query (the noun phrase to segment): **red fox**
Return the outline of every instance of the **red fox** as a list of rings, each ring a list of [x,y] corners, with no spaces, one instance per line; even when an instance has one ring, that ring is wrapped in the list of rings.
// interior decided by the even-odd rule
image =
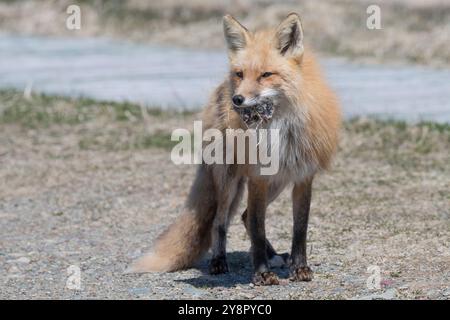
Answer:
[[[230,72],[225,81],[216,89],[203,113],[203,123],[206,128],[214,128],[225,132],[226,128],[245,129],[252,124],[251,117],[243,118],[244,111],[265,101],[270,108],[263,109],[264,128],[279,129],[279,171],[272,175],[261,175],[254,165],[245,164],[200,164],[182,215],[157,239],[152,251],[134,262],[130,268],[130,272],[174,271],[190,267],[211,248],[213,253],[208,267],[211,274],[227,273],[226,240],[228,226],[238,208],[246,185],[248,190],[247,208],[241,216],[251,242],[251,255],[254,269],[253,282],[257,285],[271,285],[279,283],[278,277],[271,269],[271,265],[280,262],[289,264],[291,281],[310,281],[314,275],[307,263],[306,243],[312,184],[315,174],[328,168],[337,146],[341,117],[337,99],[324,80],[311,52],[304,48],[302,23],[298,15],[291,12],[276,29],[251,32],[229,15],[223,18],[224,33],[228,50]],[[292,185],[293,219],[293,237],[290,255],[278,255],[265,236],[265,222],[266,208],[286,187]]]

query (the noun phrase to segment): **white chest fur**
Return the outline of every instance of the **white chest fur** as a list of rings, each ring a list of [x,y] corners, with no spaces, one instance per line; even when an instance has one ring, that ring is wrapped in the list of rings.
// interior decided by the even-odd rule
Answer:
[[[269,129],[274,129],[279,131],[279,141],[271,141],[273,151],[278,152],[279,158],[279,172],[268,179],[286,182],[299,182],[313,175],[318,170],[318,166],[312,153],[311,143],[305,129],[303,120],[296,117],[285,117],[281,118],[275,118],[270,124]]]

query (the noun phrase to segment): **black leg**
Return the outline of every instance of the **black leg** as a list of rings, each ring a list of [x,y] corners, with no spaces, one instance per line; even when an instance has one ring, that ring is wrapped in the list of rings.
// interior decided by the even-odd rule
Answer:
[[[229,223],[237,208],[241,199],[244,184],[244,180],[241,178],[237,178],[233,175],[229,175],[225,181],[218,181],[216,188],[219,190],[218,195],[218,206],[212,229],[212,257],[209,266],[209,272],[212,274],[216,274],[227,273],[229,270],[227,262],[226,251],[227,231]]]
[[[260,180],[254,180],[250,179],[248,186],[248,207],[247,224],[252,246],[252,253],[254,272],[253,282],[257,285],[273,285],[279,283],[277,276],[272,272],[269,271],[269,267],[266,247],[265,226],[265,214],[267,203],[267,195],[268,187],[267,182]]]
[[[209,266],[209,270],[210,274],[220,274],[229,272],[227,261],[226,254],[226,225],[224,224],[213,227],[213,255],[210,261]]]
[[[313,275],[312,271],[307,264],[307,247],[306,243],[307,239],[307,231],[311,199],[312,189],[312,178],[300,184],[295,184],[292,195],[293,203],[293,218],[294,222],[290,266],[290,279],[294,281],[311,281]]]
[[[274,258],[273,257],[277,254],[275,250],[271,244],[268,239],[265,240],[266,244],[266,251],[268,259]],[[247,231],[248,233],[247,219],[248,211],[247,209],[243,212],[242,216],[242,220]]]

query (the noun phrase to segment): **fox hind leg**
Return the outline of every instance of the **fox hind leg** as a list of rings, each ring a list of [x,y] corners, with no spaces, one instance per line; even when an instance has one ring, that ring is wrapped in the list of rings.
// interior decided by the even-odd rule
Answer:
[[[286,253],[278,254],[268,239],[267,238],[265,239],[266,245],[266,251],[269,262],[270,267],[283,267],[287,265],[289,258],[289,253]],[[249,231],[247,221],[247,217],[248,213],[247,208],[243,213],[241,217],[244,225],[247,231],[248,234]]]
[[[289,253],[278,254],[267,238],[266,237],[265,243],[266,241],[266,251],[269,262],[270,267],[285,267],[288,263],[289,257]],[[275,200],[284,189],[286,185],[277,183],[273,183],[269,185],[268,196],[268,205]],[[241,217],[245,228],[248,234],[249,230],[247,222],[247,218],[248,210],[246,209],[243,213]]]
[[[220,181],[220,186],[218,186],[218,206],[212,229],[212,257],[209,263],[209,274],[218,274],[227,273],[229,270],[226,255],[226,241],[228,226],[237,208],[242,197],[244,181],[245,179],[233,176],[227,178],[226,181]]]

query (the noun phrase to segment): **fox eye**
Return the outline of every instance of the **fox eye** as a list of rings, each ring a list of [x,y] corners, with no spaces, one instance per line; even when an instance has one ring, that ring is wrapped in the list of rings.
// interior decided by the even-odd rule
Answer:
[[[270,77],[270,76],[274,74],[271,72],[264,72],[261,76],[264,78]]]
[[[237,71],[235,74],[238,78],[243,79],[243,72],[241,71]]]

